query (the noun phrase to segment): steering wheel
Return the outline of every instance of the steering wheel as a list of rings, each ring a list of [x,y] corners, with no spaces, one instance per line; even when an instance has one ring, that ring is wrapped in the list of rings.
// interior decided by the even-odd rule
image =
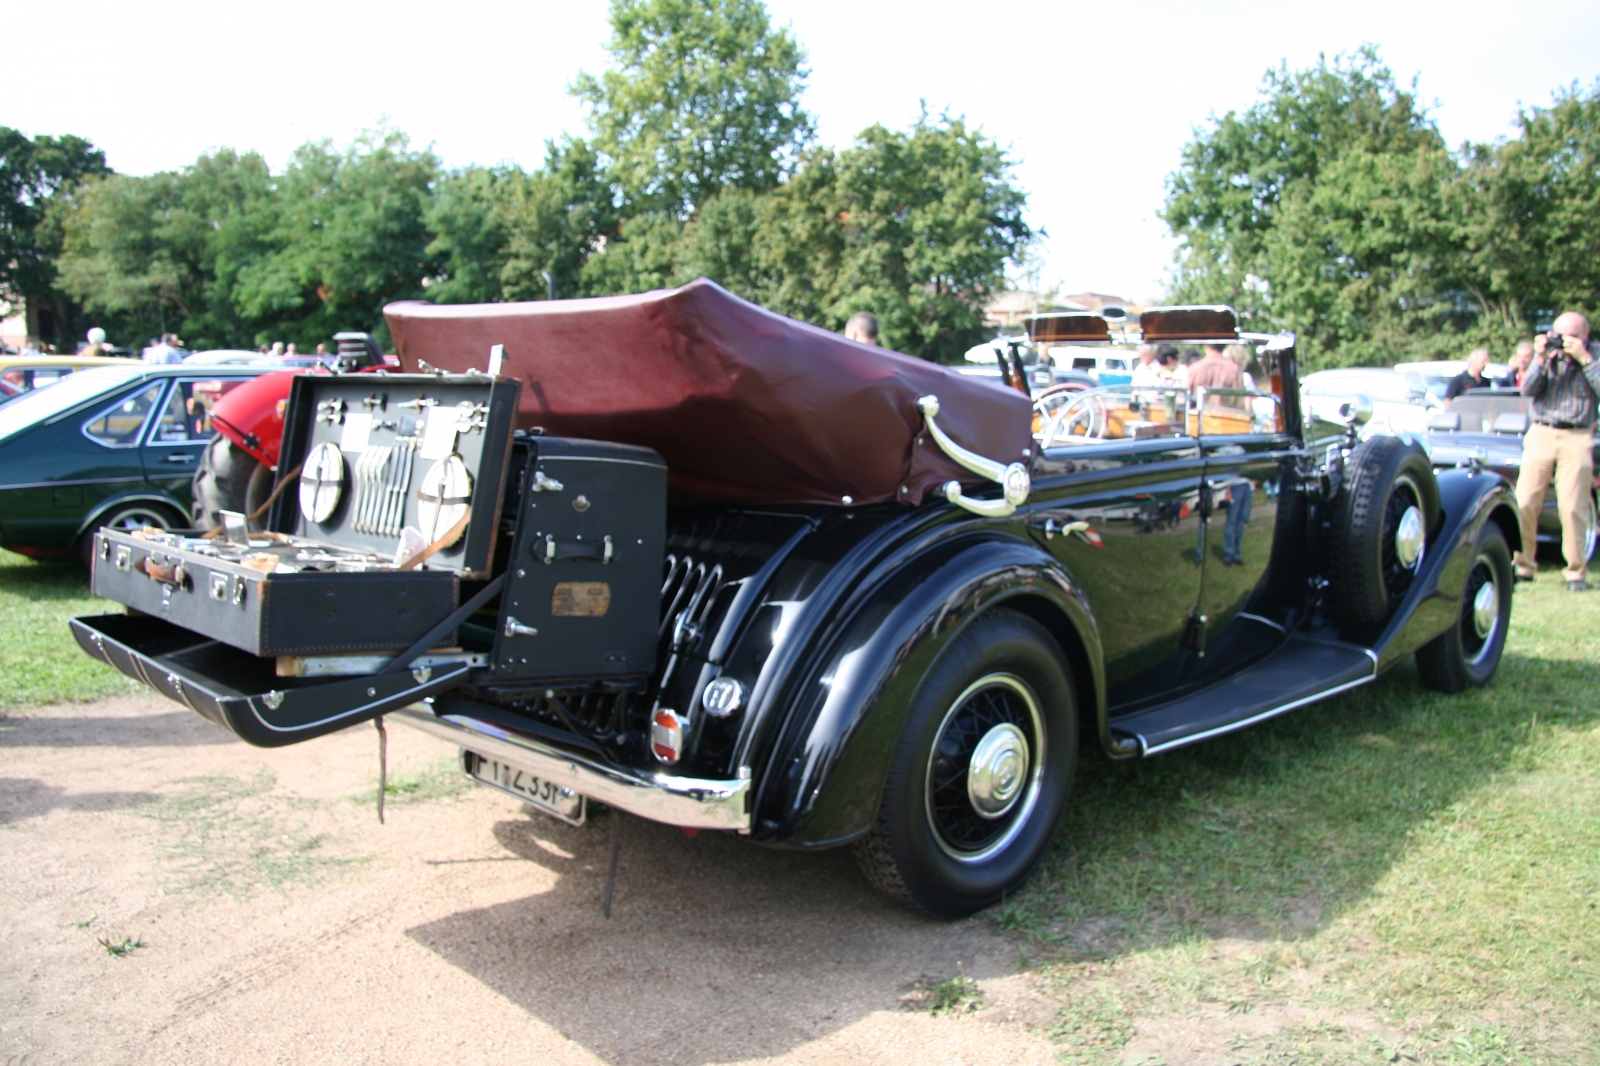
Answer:
[[[1098,439],[1105,435],[1107,413],[1101,395],[1095,392],[1063,393],[1053,394],[1046,393],[1035,405],[1041,416],[1040,448],[1047,448],[1059,438],[1077,436]]]

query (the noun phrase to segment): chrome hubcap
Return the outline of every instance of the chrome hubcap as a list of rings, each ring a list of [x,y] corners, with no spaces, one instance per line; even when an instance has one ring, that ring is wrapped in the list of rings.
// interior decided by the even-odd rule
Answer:
[[[1487,638],[1498,619],[1499,607],[1499,595],[1495,583],[1491,580],[1482,585],[1473,597],[1472,608],[1473,625],[1479,638]]]
[[[1413,505],[1407,508],[1401,517],[1396,529],[1395,542],[1396,559],[1406,569],[1415,569],[1422,557],[1425,544],[1425,530],[1422,515],[1419,508]]]
[[[1020,728],[1009,722],[992,727],[975,746],[969,765],[967,783],[968,795],[974,809],[980,817],[990,820],[1003,817],[1017,801],[1027,778],[1028,764],[1027,740]]]

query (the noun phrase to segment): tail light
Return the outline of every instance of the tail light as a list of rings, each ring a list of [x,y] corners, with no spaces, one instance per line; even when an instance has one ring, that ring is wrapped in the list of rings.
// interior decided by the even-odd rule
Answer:
[[[683,731],[684,721],[675,710],[663,708],[654,712],[651,719],[651,747],[656,759],[666,763],[676,763],[682,755]]]

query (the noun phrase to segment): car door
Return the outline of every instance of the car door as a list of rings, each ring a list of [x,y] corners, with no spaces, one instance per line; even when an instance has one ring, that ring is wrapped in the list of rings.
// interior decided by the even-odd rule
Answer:
[[[1186,432],[1187,399],[1180,390],[1113,387],[1078,393],[1042,430],[1028,526],[1082,588],[1099,626],[1110,700],[1115,706],[1175,684],[1190,654],[1184,647],[1199,598],[1202,576],[1199,504],[1204,464],[1198,440]]]
[[[207,376],[174,378],[162,402],[161,412],[149,429],[141,452],[147,481],[162,491],[189,504],[192,479],[204,451],[214,433],[210,418],[210,409],[221,396],[248,378]]]
[[[1277,528],[1280,491],[1292,474],[1297,446],[1284,427],[1277,397],[1246,389],[1203,389],[1199,397],[1199,443],[1206,467],[1202,504],[1205,549],[1199,610],[1208,644],[1229,632],[1238,618],[1246,613],[1268,575]],[[1256,615],[1248,621],[1256,625],[1278,621]]]

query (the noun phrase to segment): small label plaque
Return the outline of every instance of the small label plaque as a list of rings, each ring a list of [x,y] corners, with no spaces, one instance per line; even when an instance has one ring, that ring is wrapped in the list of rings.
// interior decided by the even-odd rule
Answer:
[[[559,617],[600,617],[605,615],[609,608],[611,593],[609,582],[564,582],[554,585],[552,600],[552,615]]]

